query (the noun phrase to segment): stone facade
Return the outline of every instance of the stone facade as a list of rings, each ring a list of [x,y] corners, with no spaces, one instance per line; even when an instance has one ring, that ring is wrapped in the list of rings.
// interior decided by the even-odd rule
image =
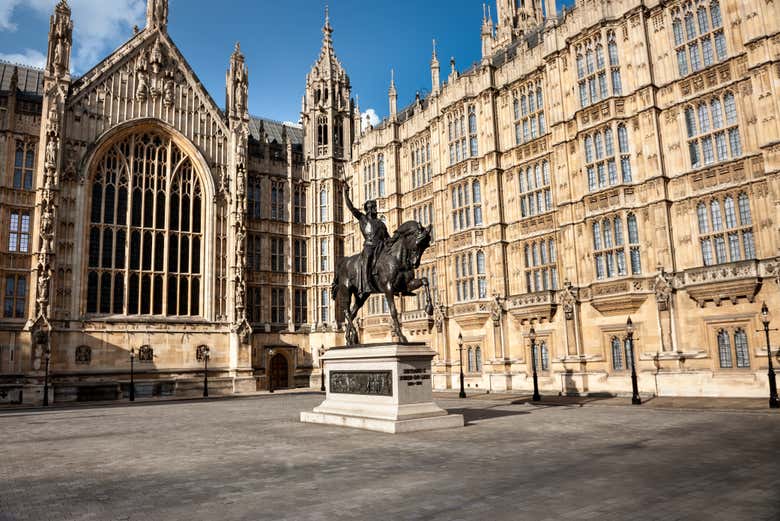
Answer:
[[[388,118],[357,137],[348,180],[354,194],[377,198],[391,228],[410,218],[434,223],[436,240],[420,266],[437,294],[437,310],[430,322],[417,299],[405,298],[403,320],[415,341],[429,341],[437,351],[435,387],[457,388],[459,368],[458,335],[463,337],[463,362],[468,387],[495,390],[531,389],[530,329],[536,329],[541,390],[548,393],[625,393],[631,390],[625,342],[627,316],[633,318],[640,392],[662,395],[764,396],[768,393],[766,347],[759,312],[763,300],[774,310],[780,306],[778,207],[780,188],[778,180],[780,12],[775,4],[752,0],[612,1],[578,0],[574,9],[557,13],[554,1],[497,1],[497,24],[486,11],[482,26],[482,61],[461,72],[452,59],[445,83],[440,83],[440,66],[435,47],[431,63],[431,93],[397,112],[395,80],[390,83]],[[380,304],[369,306],[363,323],[364,339],[386,339],[387,313]],[[346,242],[350,252],[361,248],[355,229]],[[772,332],[773,351],[780,337]],[[381,175],[379,194],[373,179]]]
[[[535,328],[543,393],[629,392],[625,318],[633,317],[640,391],[663,395],[763,396],[767,393],[766,350],[758,314],[762,302],[780,310],[778,97],[780,38],[777,6],[759,0],[611,1],[580,0],[573,9],[557,13],[554,0],[496,3],[496,23],[487,9],[481,26],[482,61],[461,72],[452,58],[444,83],[435,47],[431,62],[431,92],[399,111],[394,77],[389,88],[389,115],[379,126],[363,128],[347,72],[335,55],[330,22],[326,17],[320,54],[306,79],[300,127],[252,117],[247,111],[249,73],[239,46],[227,62],[225,106],[216,105],[167,34],[168,1],[148,0],[146,27],[79,79],[69,75],[73,27],[65,0],[53,9],[45,71],[0,64],[0,277],[4,316],[0,329],[0,402],[40,402],[48,351],[52,396],[56,401],[116,398],[127,394],[131,351],[135,356],[137,395],[200,394],[203,375],[203,345],[210,348],[209,372],[211,393],[240,393],[264,388],[319,384],[320,349],[343,344],[341,313],[328,297],[336,261],[361,249],[361,235],[343,208],[343,186],[349,182],[356,205],[374,197],[391,230],[409,218],[434,225],[435,242],[424,258],[420,274],[430,278],[436,301],[434,317],[426,316],[422,300],[405,297],[400,308],[409,340],[430,342],[435,351],[433,387],[456,388],[459,369],[458,337],[463,336],[463,365],[470,389],[530,390],[530,328]],[[364,341],[388,341],[388,309],[377,295],[368,301],[359,324]]]

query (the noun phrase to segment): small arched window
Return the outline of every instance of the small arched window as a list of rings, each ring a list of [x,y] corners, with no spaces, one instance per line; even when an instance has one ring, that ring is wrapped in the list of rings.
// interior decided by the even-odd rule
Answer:
[[[735,331],[734,336],[734,341],[737,363],[737,368],[750,368],[750,363],[747,336],[744,330],[740,328]]]
[[[697,211],[699,231],[701,234],[709,233],[709,222],[708,218],[706,205],[702,202],[697,205]]]
[[[467,352],[468,358],[467,367],[467,371],[470,373],[474,372],[475,366],[475,361],[473,348],[469,347]]]
[[[742,226],[752,225],[752,220],[749,200],[748,196],[744,193],[740,193],[738,197],[738,201],[740,217],[740,222]]]
[[[482,214],[481,199],[481,189],[479,181],[475,180],[472,185],[473,218],[474,224],[478,226],[483,224]]]
[[[384,155],[380,154],[378,157],[378,193],[379,197],[384,197],[386,189],[385,188],[385,164]]]
[[[328,210],[327,191],[324,187],[320,191],[319,200],[320,198],[320,222],[323,223],[327,221],[328,215]]]
[[[475,364],[476,372],[481,372],[482,370],[482,360],[481,347],[477,346],[475,350]]]
[[[728,332],[724,330],[719,330],[717,337],[717,342],[719,354],[720,368],[733,368],[733,360],[731,350],[731,346]]]

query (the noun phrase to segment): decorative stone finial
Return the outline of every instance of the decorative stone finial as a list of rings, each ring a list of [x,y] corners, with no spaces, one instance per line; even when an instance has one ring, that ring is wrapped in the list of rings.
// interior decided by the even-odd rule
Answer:
[[[147,29],[159,29],[164,31],[167,30],[168,14],[168,0],[148,0],[147,5]]]

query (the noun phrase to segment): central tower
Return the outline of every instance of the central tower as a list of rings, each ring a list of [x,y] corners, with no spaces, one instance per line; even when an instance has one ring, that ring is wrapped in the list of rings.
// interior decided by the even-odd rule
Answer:
[[[304,152],[311,189],[309,219],[313,267],[309,286],[314,289],[310,300],[311,308],[315,310],[313,322],[318,332],[326,333],[335,331],[341,319],[330,297],[330,288],[336,263],[344,255],[343,194],[346,167],[351,157],[351,147],[355,132],[353,115],[354,109],[349,78],[334,52],[332,37],[333,30],[326,10],[322,47],[319,57],[306,78],[306,89],[302,104],[302,122],[304,129]],[[334,345],[335,338],[322,338],[324,345]],[[312,345],[317,345],[317,339],[313,339]]]

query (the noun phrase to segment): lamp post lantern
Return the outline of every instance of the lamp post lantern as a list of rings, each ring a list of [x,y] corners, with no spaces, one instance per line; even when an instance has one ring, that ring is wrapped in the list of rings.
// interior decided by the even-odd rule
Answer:
[[[208,346],[203,346],[202,352],[204,363],[204,382],[203,397],[206,398],[209,396],[208,387],[208,365],[210,350]]]
[[[532,401],[536,402],[541,400],[541,398],[538,389],[538,382],[536,356],[536,334],[535,330],[532,326],[529,332],[530,343],[531,345],[532,370],[533,384],[534,389],[532,399]]]
[[[639,395],[636,368],[633,337],[634,333],[633,321],[629,315],[626,325],[627,339],[629,349],[629,353],[631,365],[632,395],[632,404],[639,405],[642,403]]]
[[[135,401],[134,376],[134,363],[135,355],[134,348],[131,348],[130,355],[130,380],[129,397],[129,401]]]
[[[321,372],[321,382],[320,391],[322,392],[326,392],[325,381],[324,362],[323,357],[325,354],[325,349],[323,344],[319,351],[319,360]]]
[[[459,333],[458,340],[459,359],[460,375],[460,387],[459,398],[466,398],[466,395],[464,387],[464,381],[463,362],[462,358],[463,346],[463,338],[462,333]]]
[[[766,342],[768,366],[768,373],[770,392],[769,404],[770,408],[780,408],[780,403],[777,390],[776,377],[773,367],[771,346],[770,341],[770,330],[769,325],[771,320],[766,302],[764,302],[761,311],[761,317],[765,334]]]

